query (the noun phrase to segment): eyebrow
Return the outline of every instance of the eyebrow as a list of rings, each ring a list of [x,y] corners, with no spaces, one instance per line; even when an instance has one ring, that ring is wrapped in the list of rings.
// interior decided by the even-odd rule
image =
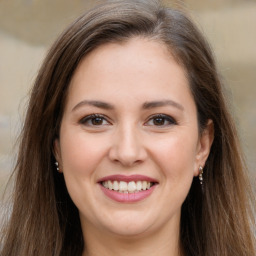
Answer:
[[[162,100],[160,101],[154,101],[146,102],[142,105],[142,109],[149,109],[166,106],[172,106],[180,110],[184,110],[184,107],[180,104],[172,100]],[[79,108],[86,105],[92,106],[103,109],[110,110],[114,109],[114,105],[102,101],[88,100],[84,100],[80,102],[71,110],[74,111]]]
[[[87,100],[83,100],[85,101],[82,101],[75,106],[72,110],[73,111],[74,111],[79,108],[86,105],[93,106],[98,108],[105,109],[109,110],[114,109],[114,106],[108,103],[100,101],[96,101],[92,100],[93,101]]]
[[[184,109],[184,107],[180,104],[172,100],[162,100],[160,101],[156,101],[146,102],[144,103],[142,108],[145,109],[149,109],[154,108],[161,107],[169,105],[174,107],[178,109],[183,111]]]

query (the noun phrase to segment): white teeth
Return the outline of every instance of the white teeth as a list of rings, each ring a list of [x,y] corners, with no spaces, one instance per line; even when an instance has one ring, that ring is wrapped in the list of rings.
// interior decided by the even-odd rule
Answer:
[[[119,185],[117,181],[114,181],[113,184],[113,190],[118,191],[119,189]]]
[[[124,181],[113,181],[110,180],[102,182],[102,185],[106,188],[110,190],[113,190],[118,191],[122,193],[131,193],[138,192],[144,190],[150,189],[150,188],[153,184],[153,183],[145,181],[136,181],[138,182],[132,181],[128,182],[128,183]]]
[[[148,182],[144,181],[142,183],[142,189],[145,190],[147,189],[147,183]]]
[[[136,191],[137,187],[136,188],[136,183],[133,181],[132,181],[128,183],[128,192],[132,192]]]
[[[137,189],[139,192],[142,188],[142,182],[141,181],[137,181],[136,186],[137,184]]]
[[[105,181],[102,183],[105,188],[109,188],[107,183],[109,182]]]
[[[111,181],[107,181],[107,183],[108,187],[106,188],[109,188],[111,191],[113,188],[113,186]]]
[[[120,181],[119,186],[119,191],[127,191],[127,183],[123,181]]]

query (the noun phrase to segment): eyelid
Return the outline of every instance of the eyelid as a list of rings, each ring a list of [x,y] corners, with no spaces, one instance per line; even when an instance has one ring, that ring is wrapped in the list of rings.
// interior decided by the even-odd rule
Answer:
[[[90,114],[80,119],[79,122],[80,124],[90,126],[94,126],[96,127],[97,125],[90,124],[87,124],[85,123],[95,118],[101,118],[107,122],[109,124],[106,124],[98,125],[99,126],[111,125],[111,121],[110,123],[109,118],[104,115],[95,113],[94,114]]]
[[[165,114],[160,113],[158,114],[154,114],[150,116],[147,120],[144,125],[149,126],[153,126],[157,127],[157,125],[148,125],[147,123],[155,118],[162,118],[170,122],[169,124],[165,125],[159,125],[158,127],[160,128],[173,125],[177,125],[178,124],[176,120],[172,116]]]
[[[166,127],[174,125],[177,125],[177,121],[171,116],[166,114],[158,113],[160,114],[154,114],[148,117],[147,121],[143,124],[146,126],[152,126],[160,128]],[[93,113],[85,116],[79,120],[79,123],[85,126],[92,127],[98,127],[102,126],[111,125],[112,123],[108,117],[102,114]],[[170,123],[161,125],[152,124],[149,124],[149,122],[157,118],[161,118]],[[90,124],[86,123],[90,121],[95,118],[99,118],[108,123],[96,125],[92,124]]]

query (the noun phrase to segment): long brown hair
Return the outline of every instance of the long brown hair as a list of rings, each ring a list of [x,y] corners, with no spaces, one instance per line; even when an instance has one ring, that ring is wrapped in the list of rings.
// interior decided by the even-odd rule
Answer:
[[[124,42],[133,37],[144,37],[162,42],[168,47],[178,63],[184,67],[197,108],[199,128],[201,132],[210,118],[214,121],[215,137],[204,171],[204,192],[202,192],[198,179],[194,179],[189,193],[182,207],[181,222],[181,242],[185,255],[208,256],[255,256],[255,238],[253,234],[255,226],[253,198],[234,123],[228,111],[221,83],[209,45],[190,19],[183,12],[160,6],[157,1],[126,1],[108,1],[85,14],[76,21],[59,37],[50,50],[39,72],[33,88],[21,137],[19,153],[15,170],[15,180],[12,212],[4,233],[0,247],[2,256],[17,256],[82,255],[84,246],[78,211],[68,195],[62,174],[56,172],[53,153],[53,141],[58,135],[69,84],[75,70],[82,58],[100,45],[110,42]]]

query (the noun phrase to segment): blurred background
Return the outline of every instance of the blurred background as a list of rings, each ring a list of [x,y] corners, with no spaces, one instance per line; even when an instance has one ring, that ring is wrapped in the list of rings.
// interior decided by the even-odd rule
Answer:
[[[24,118],[29,92],[41,63],[49,47],[66,26],[87,9],[101,1],[78,0],[0,0],[0,196],[13,167],[17,151],[16,142]],[[256,49],[256,0],[197,0],[167,1],[165,3],[172,6],[179,6],[186,10],[189,10],[194,20],[199,26],[210,42],[214,51],[220,71],[227,87],[228,95],[232,103],[232,108],[241,138],[242,143],[248,163],[252,181],[256,182]]]

